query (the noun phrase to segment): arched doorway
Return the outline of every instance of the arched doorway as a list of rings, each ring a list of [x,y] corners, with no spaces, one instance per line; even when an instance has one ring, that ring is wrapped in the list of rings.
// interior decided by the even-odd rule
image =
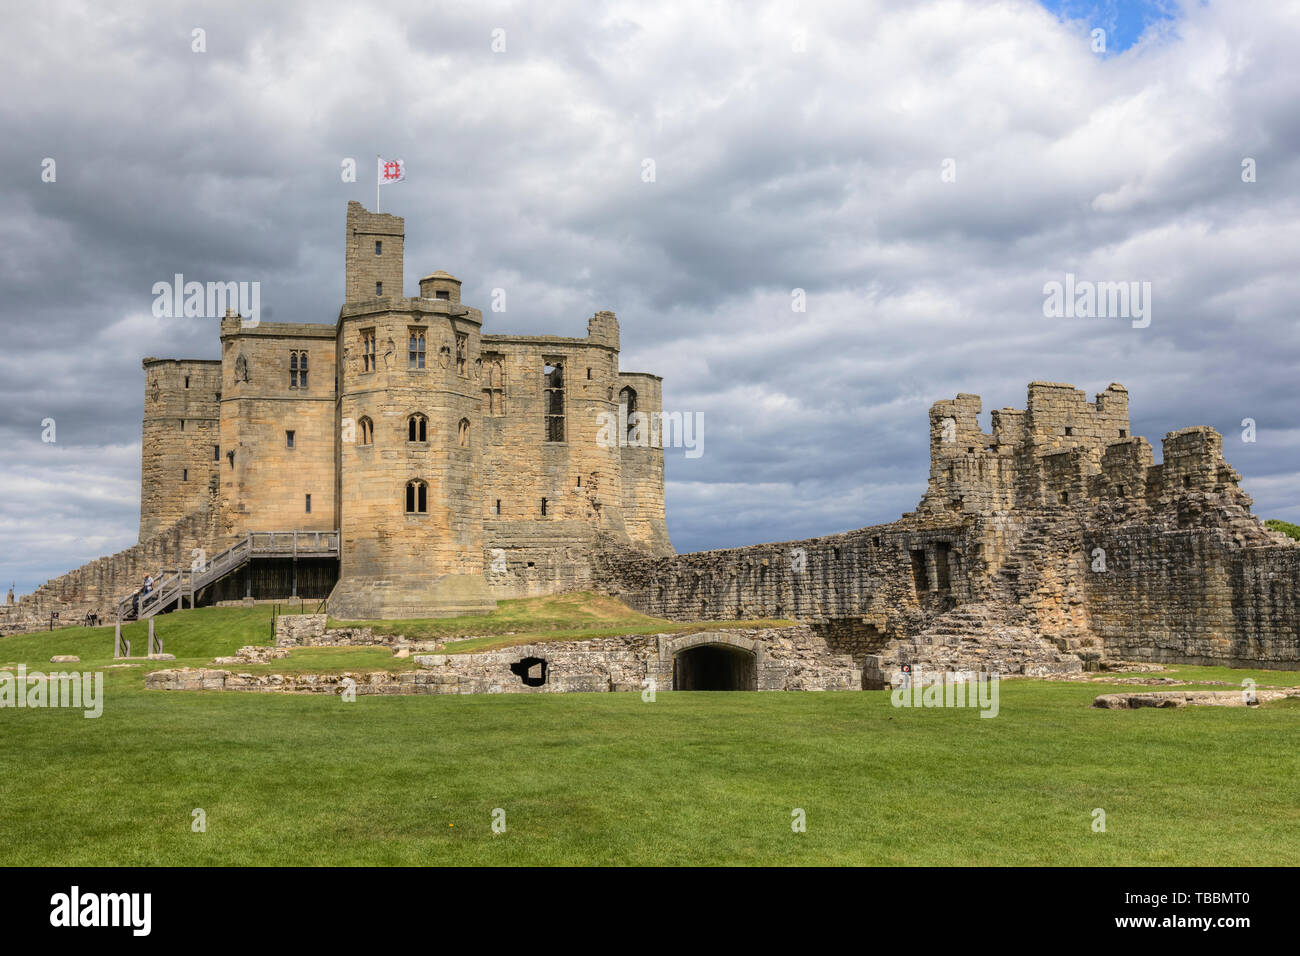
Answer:
[[[673,660],[673,690],[757,690],[757,677],[756,656],[752,651],[723,643],[704,643],[678,651]]]

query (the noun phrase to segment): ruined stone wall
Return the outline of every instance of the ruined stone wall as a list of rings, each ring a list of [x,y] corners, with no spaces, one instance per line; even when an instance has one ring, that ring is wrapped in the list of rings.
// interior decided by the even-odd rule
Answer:
[[[22,596],[16,604],[0,607],[0,634],[47,627],[50,611],[58,611],[62,626],[81,624],[87,612],[95,611],[105,623],[116,620],[117,603],[139,589],[147,575],[152,575],[156,582],[179,567],[190,568],[194,548],[203,548],[210,555],[232,543],[220,535],[217,510],[210,499],[206,505],[134,546],[110,556],[99,558],[42,585],[30,594]]]
[[[1300,549],[1289,547],[1239,548],[1234,543],[1231,533],[1222,529],[1166,531],[1138,526],[1090,530],[1084,547],[1105,549],[1106,570],[1086,574],[1087,607],[1092,630],[1102,639],[1108,657],[1155,662],[1300,669]]]
[[[838,654],[807,627],[721,630],[691,634],[630,635],[578,641],[551,641],[478,653],[414,655],[418,670],[326,675],[300,674],[242,674],[222,669],[167,669],[145,675],[148,690],[221,690],[293,693],[341,693],[347,680],[357,696],[489,693],[660,692],[675,690],[683,671],[677,665],[701,648],[722,650],[736,661],[733,690],[860,690],[861,673],[846,655]],[[267,649],[247,648],[243,652],[261,659]],[[220,664],[244,663],[243,658],[217,659]]]
[[[221,369],[220,361],[153,359],[143,359],[145,387],[142,433],[141,506],[139,540],[145,541],[201,506],[210,497],[219,468]]]
[[[595,583],[643,612],[672,619],[793,619],[805,622],[857,621],[891,637],[916,628],[923,620],[971,597],[968,567],[972,546],[967,525],[929,521],[892,523],[826,537],[651,559],[641,552],[606,550],[597,555]]]
[[[954,399],[935,402],[930,411],[931,470],[929,484],[919,509],[924,512],[978,513],[1075,502],[1088,494],[1090,477],[1099,474],[1108,445],[1129,438],[1128,392],[1123,386],[1113,383],[1089,404],[1084,392],[1060,383],[1034,382],[1029,385],[1025,410],[1003,409],[992,412],[992,433],[984,433],[977,424],[982,405],[979,396],[963,393]]]
[[[244,327],[236,316],[222,321],[221,454],[219,473],[223,533],[234,538],[251,531],[292,530],[332,530],[337,528],[335,504],[335,331],[331,326],[264,323]],[[307,387],[294,386],[290,369],[295,356],[307,355]],[[293,431],[293,447],[289,447],[288,431]],[[307,509],[307,495],[311,496],[310,513]]]
[[[496,335],[483,336],[484,366],[504,370],[503,386],[483,385],[483,419],[486,438],[483,457],[483,514],[491,520],[535,521],[538,535],[544,538],[548,523],[579,520],[595,528],[625,534],[619,448],[597,444],[600,415],[618,416],[618,357],[616,331],[613,340],[598,336],[579,339],[554,336],[523,337]],[[563,368],[562,385],[557,389],[553,376],[548,383],[546,369]],[[548,432],[548,415],[554,429]]]
[[[622,445],[620,455],[622,509],[629,539],[656,555],[666,556],[674,553],[666,526],[663,434],[654,417],[662,413],[662,378],[651,374],[623,372],[618,375],[619,424]],[[637,420],[632,411],[643,417]]]

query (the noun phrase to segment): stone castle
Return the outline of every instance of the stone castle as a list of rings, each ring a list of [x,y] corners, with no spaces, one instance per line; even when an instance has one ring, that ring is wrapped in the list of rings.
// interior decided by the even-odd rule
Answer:
[[[662,449],[596,441],[598,415],[652,414],[661,408],[660,377],[619,369],[619,326],[613,312],[598,312],[589,320],[587,338],[485,334],[481,310],[461,303],[461,281],[440,270],[420,279],[418,297],[403,297],[404,221],[393,215],[370,213],[354,201],[347,212],[344,303],[335,324],[250,323],[230,314],[222,322],[220,360],[146,358],[140,537],[142,545],[187,522],[210,555],[252,534],[277,531],[338,532],[336,581],[328,559],[300,555],[296,587],[267,566],[250,581],[227,583],[233,596],[242,582],[250,596],[329,595],[331,613],[348,618],[415,617],[487,610],[496,596],[536,593],[564,585],[566,551],[589,549],[596,534],[658,554],[672,553],[665,525]],[[482,554],[500,548],[510,584],[486,585]]]
[[[586,589],[614,594],[644,612],[679,620],[793,619],[811,630],[792,665],[758,686],[794,686],[822,652],[849,666],[864,686],[881,686],[902,662],[1028,674],[1078,670],[1111,659],[1300,668],[1300,548],[1255,518],[1215,430],[1199,426],[1166,434],[1159,465],[1147,440],[1130,434],[1128,390],[1113,383],[1093,400],[1067,384],[1033,382],[1024,408],[995,410],[985,433],[976,394],[938,402],[930,410],[931,475],[917,509],[891,523],[811,540],[675,555],[666,532],[662,448],[597,440],[599,418],[662,412],[660,378],[618,370],[619,324],[608,311],[592,316],[586,339],[483,334],[481,312],[460,303],[460,282],[440,271],[421,279],[419,297],[401,298],[403,220],[348,206],[344,303],[336,324],[248,324],[232,313],[222,321],[220,361],[146,359],[140,544],[56,579],[2,611],[0,631],[31,627],[56,610],[68,624],[90,609],[109,621],[184,605],[294,597],[326,602],[329,614],[344,619],[419,617],[486,610],[496,599]],[[129,601],[146,572],[164,582],[141,609]]]

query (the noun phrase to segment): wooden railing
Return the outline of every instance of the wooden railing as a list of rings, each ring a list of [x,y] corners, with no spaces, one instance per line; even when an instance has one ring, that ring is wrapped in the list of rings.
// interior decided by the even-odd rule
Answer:
[[[339,553],[339,531],[289,531],[249,532],[244,538],[215,555],[203,567],[160,572],[153,590],[146,594],[135,593],[118,603],[118,620],[144,619],[175,605],[182,606],[187,593],[193,607],[196,594],[203,588],[223,578],[255,558],[300,558],[337,557]]]

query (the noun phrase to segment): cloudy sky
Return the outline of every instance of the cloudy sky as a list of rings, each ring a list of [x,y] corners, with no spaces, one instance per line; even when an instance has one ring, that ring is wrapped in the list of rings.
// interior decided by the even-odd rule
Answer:
[[[264,321],[334,322],[341,299],[345,202],[374,203],[374,154],[404,158],[409,181],[384,189],[384,209],[407,218],[406,292],[435,267],[463,278],[465,300],[484,308],[488,331],[582,335],[591,312],[610,308],[622,321],[623,368],[663,374],[666,408],[705,415],[704,455],[667,454],[669,532],[680,551],[811,536],[891,520],[918,502],[925,484],[928,404],[964,391],[981,394],[988,409],[1023,405],[1029,380],[1070,381],[1092,395],[1114,380],[1130,388],[1134,430],[1152,440],[1187,424],[1216,426],[1261,515],[1298,520],[1300,227],[1300,4],[1281,2],[1098,3],[970,0],[818,3],[324,3],[114,4],[56,0],[8,17],[0,44],[3,218],[0,222],[0,575],[23,593],[49,577],[136,541],[144,355],[217,358],[215,321],[153,318],[151,285],[178,272],[191,279],[260,281]],[[1045,318],[1043,285],[1068,273],[1090,281],[1151,282],[1151,320]],[[488,312],[492,288],[507,290],[507,313]],[[362,169],[356,183],[342,182],[341,164],[351,156]],[[1241,441],[1245,417],[1257,420],[1257,442]],[[42,420],[56,420],[56,442],[42,442]],[[805,290],[806,312],[793,311],[792,290]],[[55,160],[55,182],[42,181],[45,159]]]

